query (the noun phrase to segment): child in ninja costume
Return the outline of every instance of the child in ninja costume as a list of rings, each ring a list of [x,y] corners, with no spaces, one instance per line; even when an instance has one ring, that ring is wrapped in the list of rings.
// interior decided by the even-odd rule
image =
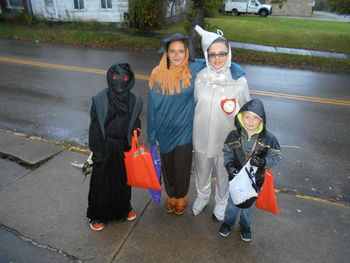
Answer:
[[[103,229],[106,222],[113,220],[132,220],[136,218],[136,214],[131,205],[131,187],[126,184],[126,171],[124,161],[124,152],[129,151],[131,147],[131,141],[133,130],[141,128],[141,122],[139,118],[142,108],[142,101],[141,96],[131,90],[135,81],[135,76],[129,64],[125,63],[117,63],[108,68],[107,77],[108,88],[101,91],[92,98],[92,103],[90,115],[91,119],[89,130],[89,147],[92,152],[93,167],[88,198],[88,204],[87,215],[91,228],[97,231]]]
[[[195,152],[195,162],[196,166],[195,173],[197,197],[192,207],[193,215],[198,215],[209,202],[211,191],[211,177],[216,175],[215,201],[215,205],[213,213],[213,218],[219,221],[223,220],[228,198],[228,182],[227,173],[224,166],[224,160],[222,148],[225,138],[229,132],[235,128],[234,123],[234,119],[239,110],[250,98],[249,90],[245,74],[240,66],[231,62],[231,49],[227,40],[223,37],[223,33],[219,30],[215,33],[206,31],[197,25],[195,29],[202,38],[201,44],[206,61],[207,67],[198,73],[195,84],[194,96],[196,104],[193,125],[193,144]]]
[[[225,167],[228,173],[230,182],[246,163],[250,159],[250,165],[258,168],[255,175],[255,187],[259,191],[264,181],[264,176],[265,168],[270,168],[276,165],[282,158],[280,146],[275,136],[266,130],[266,118],[263,103],[258,99],[253,99],[245,104],[240,110],[235,119],[235,123],[236,129],[230,132],[225,141],[223,150]],[[241,228],[241,237],[243,241],[249,242],[251,239],[251,230],[252,202],[246,205],[247,208],[239,208],[233,204],[232,198],[229,198],[225,213],[225,217],[220,229],[220,236],[226,236],[230,233],[230,229],[235,223],[237,215],[240,211],[240,219],[239,223]]]

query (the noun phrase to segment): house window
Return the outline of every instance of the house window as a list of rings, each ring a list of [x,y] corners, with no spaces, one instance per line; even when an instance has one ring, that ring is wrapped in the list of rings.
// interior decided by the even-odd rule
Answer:
[[[84,0],[74,0],[74,9],[79,10],[80,10],[84,9]]]
[[[54,8],[54,5],[53,0],[45,0],[45,4],[46,8],[52,8],[50,9]]]
[[[112,9],[112,0],[101,0],[101,8],[104,9]]]
[[[6,3],[7,3],[7,7],[10,8],[23,8],[22,0],[7,0]]]

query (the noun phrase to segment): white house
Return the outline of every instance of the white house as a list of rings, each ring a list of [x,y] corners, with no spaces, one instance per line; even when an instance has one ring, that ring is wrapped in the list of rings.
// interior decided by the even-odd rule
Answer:
[[[30,0],[32,11],[35,16],[43,17],[50,20],[71,21],[85,21],[108,22],[122,22],[124,19],[124,13],[127,13],[129,8],[129,0]]]
[[[79,21],[112,22],[123,22],[125,14],[129,12],[129,0],[26,0],[33,15],[35,16],[44,18],[48,20],[69,21]],[[189,6],[191,0],[168,0],[167,2],[166,17],[168,18],[181,15],[185,13]],[[6,0],[6,7],[10,9],[23,9],[22,0]]]

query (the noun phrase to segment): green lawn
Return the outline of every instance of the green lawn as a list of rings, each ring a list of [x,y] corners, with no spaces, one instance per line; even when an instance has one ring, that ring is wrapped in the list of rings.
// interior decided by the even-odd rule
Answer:
[[[311,49],[334,52],[338,52],[350,54],[350,23],[346,22],[327,21],[315,20],[271,17],[263,18],[256,16],[240,16],[236,17],[222,15],[215,18],[207,18],[206,20],[210,25],[211,29],[218,28],[222,30],[226,38],[232,41],[244,42],[248,43],[275,46]],[[184,33],[183,24],[181,23],[172,27],[158,31],[164,33],[169,33],[180,32]]]

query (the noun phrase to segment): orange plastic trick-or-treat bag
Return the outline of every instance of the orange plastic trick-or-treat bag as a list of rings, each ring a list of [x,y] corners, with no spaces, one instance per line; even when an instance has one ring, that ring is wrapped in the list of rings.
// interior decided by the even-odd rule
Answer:
[[[127,180],[127,184],[134,187],[157,190],[161,190],[161,186],[158,179],[153,163],[151,154],[144,145],[139,145],[138,140],[137,131],[134,129],[131,146],[131,150],[124,153],[125,158],[124,160],[126,168]]]
[[[255,205],[257,208],[270,212],[274,214],[279,214],[279,210],[275,192],[274,189],[274,182],[273,175],[270,169],[265,169],[265,175],[264,182],[262,188],[258,195]]]

